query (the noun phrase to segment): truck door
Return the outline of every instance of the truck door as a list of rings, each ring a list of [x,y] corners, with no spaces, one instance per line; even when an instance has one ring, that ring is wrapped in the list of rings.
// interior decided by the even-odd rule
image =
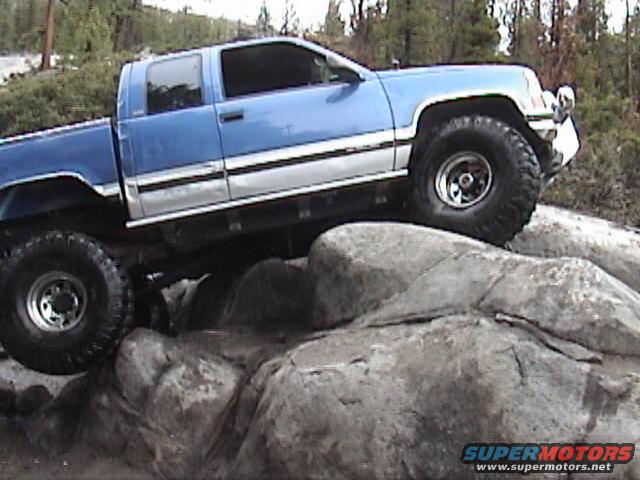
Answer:
[[[228,174],[231,196],[233,200],[327,184],[337,181],[392,171],[395,157],[393,121],[387,98],[375,74],[368,72],[368,76],[360,78],[354,70],[352,81],[336,76],[328,64],[326,55],[299,44],[283,41],[223,48],[218,59],[222,72],[222,99],[217,105],[219,125]]]
[[[139,64],[132,74],[130,98],[142,98],[141,104],[131,106],[131,119],[123,129],[130,138],[132,164],[135,176],[135,194],[141,208],[140,216],[145,218],[182,211],[226,201],[230,199],[211,88],[211,76],[202,74],[209,71],[209,55],[194,52],[145,64]]]

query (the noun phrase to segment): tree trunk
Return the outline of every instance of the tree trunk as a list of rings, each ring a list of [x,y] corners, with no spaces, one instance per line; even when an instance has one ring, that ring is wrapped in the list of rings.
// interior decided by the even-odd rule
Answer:
[[[631,38],[631,12],[629,0],[625,0],[626,7],[625,28],[625,71],[626,93],[629,98],[633,97],[632,68]]]
[[[365,0],[351,0],[352,9],[351,22],[351,27],[353,31],[352,41],[355,48],[355,52],[357,60],[366,65],[370,60],[368,40],[369,33],[368,28],[368,24]]]
[[[411,66],[412,43],[412,39],[411,6],[411,0],[405,0],[405,12],[404,45],[404,49],[403,62],[405,66]]]
[[[522,10],[522,0],[515,0],[513,7],[512,32],[512,47],[511,52],[514,57],[518,60],[520,54],[521,48],[521,32]]]
[[[457,48],[458,40],[456,28],[456,0],[450,0],[449,24],[450,32],[452,39],[450,49],[448,62],[453,62],[456,57],[457,53]]]
[[[537,22],[541,22],[542,18],[542,9],[541,0],[534,0],[534,16]]]
[[[55,0],[48,0],[45,21],[43,37],[42,57],[40,69],[41,71],[45,71],[51,69],[51,59],[53,48],[53,42],[55,30]]]
[[[116,16],[115,32],[114,39],[114,51],[131,51],[135,42],[134,36],[135,32],[135,17],[137,12],[141,7],[141,0],[132,0],[131,5],[122,13]]]

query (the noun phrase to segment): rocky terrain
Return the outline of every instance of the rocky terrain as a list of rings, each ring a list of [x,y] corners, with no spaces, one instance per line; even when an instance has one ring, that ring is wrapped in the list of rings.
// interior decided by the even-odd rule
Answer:
[[[469,442],[633,442],[640,446],[640,235],[632,230],[551,207],[540,207],[529,227],[505,250],[445,232],[409,225],[382,223],[351,224],[329,231],[316,241],[307,260],[287,263],[273,258],[248,269],[229,289],[213,278],[201,282],[191,314],[203,331],[185,331],[173,339],[145,329],[132,332],[124,341],[113,363],[70,381],[55,398],[25,388],[42,382],[51,390],[62,386],[14,369],[10,361],[0,362],[0,376],[14,370],[14,385],[4,389],[6,419],[0,431],[0,454],[9,459],[0,469],[0,477],[90,478],[105,475],[123,478],[206,479],[327,478],[475,479],[472,468],[459,462],[462,447]],[[187,316],[195,286],[182,284],[171,292],[173,315]],[[617,468],[612,478],[640,479],[639,460]],[[532,475],[528,478],[569,478],[556,476]]]

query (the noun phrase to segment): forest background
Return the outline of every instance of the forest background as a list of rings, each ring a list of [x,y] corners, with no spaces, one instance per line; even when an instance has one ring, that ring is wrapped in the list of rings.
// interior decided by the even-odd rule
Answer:
[[[293,3],[287,0],[282,17],[274,18],[266,1],[256,12],[255,23],[226,19],[224,10],[215,17],[194,14],[188,6],[178,13],[146,5],[140,0],[0,0],[0,55],[38,55],[33,70],[10,78],[0,86],[0,137],[111,115],[114,107],[114,95],[118,72],[123,63],[141,56],[222,43],[238,39],[277,35],[302,36],[345,54],[371,68],[390,68],[395,61],[403,67],[449,63],[515,63],[529,65],[539,73],[545,87],[554,90],[561,84],[572,84],[578,92],[579,106],[575,116],[584,145],[578,160],[544,195],[544,202],[561,205],[640,227],[640,6],[632,0],[329,0],[326,17],[313,28],[302,28]],[[612,29],[608,1],[623,9],[623,25]],[[344,16],[345,3],[350,13]]]

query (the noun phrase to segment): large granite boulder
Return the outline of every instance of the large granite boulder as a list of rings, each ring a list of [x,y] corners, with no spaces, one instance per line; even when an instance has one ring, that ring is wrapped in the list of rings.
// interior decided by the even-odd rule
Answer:
[[[192,312],[191,327],[195,329],[210,329],[219,328],[250,331],[258,331],[290,330],[293,326],[299,330],[308,329],[315,290],[314,278],[307,271],[305,265],[300,262],[285,262],[281,259],[273,258],[256,263],[243,271],[218,272],[209,276],[199,285]]]
[[[474,442],[640,442],[640,417],[638,413],[640,382],[637,366],[607,367],[600,353],[583,351],[578,357],[572,343],[531,330],[528,324],[471,315],[447,317],[405,325],[335,331],[316,341],[306,343],[288,353],[275,371],[269,364],[269,377],[228,478],[327,479],[375,478],[424,479],[475,479],[473,469],[459,461],[464,445]],[[617,470],[617,478],[636,478],[640,471],[634,464]]]
[[[360,223],[342,226],[325,233],[314,243],[309,256],[309,271],[316,278],[317,284],[314,309],[313,325],[317,328],[330,328],[347,323],[364,314],[379,307],[383,301],[404,290],[418,277],[427,273],[445,259],[453,258],[468,250],[493,251],[497,249],[474,240],[442,231],[411,225],[390,223]]]
[[[575,257],[587,259],[640,292],[640,236],[637,230],[616,224],[597,218],[550,206],[538,206],[529,225],[508,245],[512,250],[522,254],[546,257]]]
[[[324,234],[311,250],[308,267],[296,266],[295,272],[274,261],[262,263],[238,282],[223,321],[214,331],[194,332],[172,340],[142,329],[132,333],[122,344],[113,369],[106,367],[92,376],[77,438],[106,453],[163,478],[269,479],[332,478],[463,479],[477,477],[472,468],[459,462],[463,445],[474,442],[633,442],[640,446],[640,293],[586,259],[529,257],[498,249],[467,238],[427,228],[384,223],[364,223],[341,227]],[[612,478],[640,479],[638,461],[617,467]],[[267,324],[288,317],[290,329],[268,333]],[[317,332],[300,329],[295,319],[308,316]],[[304,306],[295,296],[306,281]],[[262,314],[258,307],[261,301],[272,305]],[[529,475],[532,479],[557,476]],[[256,328],[237,329],[238,324]]]
[[[89,410],[85,416],[82,432],[83,439],[98,449],[110,455],[122,455],[130,464],[165,478],[192,478],[202,466],[209,452],[221,439],[221,429],[239,391],[242,370],[222,358],[200,349],[184,345],[147,330],[138,330],[124,340],[116,360],[115,374],[109,381],[100,381],[89,401]]]

